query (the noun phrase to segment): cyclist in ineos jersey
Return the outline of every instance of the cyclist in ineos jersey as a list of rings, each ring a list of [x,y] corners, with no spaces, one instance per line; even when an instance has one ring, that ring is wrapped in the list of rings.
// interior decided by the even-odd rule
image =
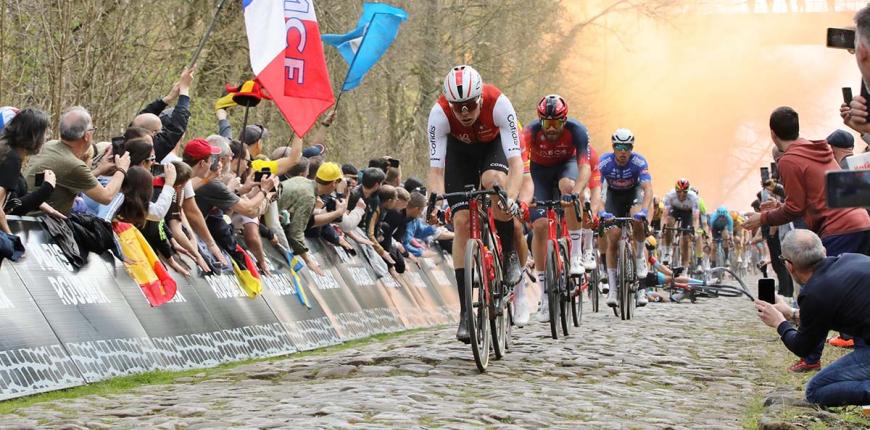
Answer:
[[[521,274],[514,248],[514,221],[511,214],[518,213],[517,198],[522,180],[523,170],[516,113],[509,99],[495,86],[484,84],[478,72],[469,65],[461,65],[453,68],[444,79],[443,92],[430,112],[427,129],[430,157],[428,189],[435,194],[463,192],[466,185],[482,186],[490,189],[495,183],[503,186],[508,196],[508,207],[504,208],[494,203],[495,224],[502,246],[506,283],[513,285],[518,284]],[[447,200],[451,210],[455,234],[452,253],[461,307],[460,322],[456,339],[468,343],[469,336],[466,324],[464,298],[465,284],[465,249],[469,236],[469,222],[468,201],[460,198],[451,198]]]
[[[575,119],[567,117],[568,107],[566,102],[561,96],[553,94],[543,97],[538,104],[537,111],[539,119],[527,125],[524,130],[524,139],[529,148],[531,177],[534,183],[534,200],[543,201],[557,200],[562,196],[574,195],[577,199],[586,186],[592,172],[589,163],[582,164],[580,160],[589,158],[589,140],[588,131],[585,126]],[[546,291],[548,287],[546,283],[547,275],[545,270],[547,254],[548,222],[545,209],[537,208],[531,211],[531,219],[533,228],[532,255],[534,259],[538,283],[541,287],[541,305],[537,320],[544,322],[549,320],[549,316]],[[572,249],[570,271],[571,275],[580,275],[585,271],[581,259],[581,225],[574,213],[574,205],[568,205],[565,210]]]
[[[635,137],[629,129],[620,128],[612,136],[613,152],[604,154],[601,158],[600,169],[604,183],[607,187],[604,210],[598,215],[603,222],[611,218],[632,216],[636,220],[633,224],[633,237],[636,242],[635,256],[637,276],[642,279],[648,273],[644,253],[645,229],[642,221],[646,219],[653,197],[651,178],[647,162],[643,156],[633,152]],[[606,234],[607,240],[606,263],[610,286],[606,301],[608,306],[616,307],[618,303],[617,290],[614,284],[617,278],[617,253],[620,233],[618,228],[609,228]],[[645,306],[648,300],[640,289],[637,294],[637,306]]]

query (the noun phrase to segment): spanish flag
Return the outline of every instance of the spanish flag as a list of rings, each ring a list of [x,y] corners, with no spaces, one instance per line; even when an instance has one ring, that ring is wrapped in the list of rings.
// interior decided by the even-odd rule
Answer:
[[[117,236],[122,252],[125,257],[125,268],[132,279],[138,283],[150,305],[156,307],[168,302],[173,298],[176,293],[177,287],[176,283],[138,229],[129,223],[113,222],[113,229]]]

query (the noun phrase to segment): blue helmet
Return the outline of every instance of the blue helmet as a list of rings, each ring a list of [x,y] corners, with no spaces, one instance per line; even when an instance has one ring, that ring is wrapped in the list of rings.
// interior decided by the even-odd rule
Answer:
[[[729,214],[729,212],[726,206],[722,205],[723,206],[718,207],[716,211],[717,215],[724,216],[730,215]]]

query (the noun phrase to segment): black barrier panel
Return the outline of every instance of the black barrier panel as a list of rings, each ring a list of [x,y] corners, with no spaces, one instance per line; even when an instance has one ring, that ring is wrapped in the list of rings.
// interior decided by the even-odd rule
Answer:
[[[421,257],[419,261],[424,273],[430,284],[434,289],[440,298],[442,312],[449,321],[458,321],[459,307],[459,300],[455,282],[455,278],[452,267],[448,266],[442,253],[440,253],[433,257]]]
[[[240,285],[235,275],[226,274],[191,277],[191,284],[220,328],[219,332],[213,333],[215,344],[221,352],[221,356],[231,361],[257,357],[266,357],[292,353],[297,350],[283,326],[262,297],[248,298]]]
[[[379,280],[376,273],[367,263],[366,258],[362,257],[360,246],[355,246],[357,256],[348,255],[343,248],[320,241],[322,248],[321,254],[330,266],[336,267],[360,305],[365,310],[377,318],[375,322],[375,329],[380,332],[391,332],[414,327],[405,324],[398,318],[396,308],[390,298],[390,290],[401,287],[389,274]],[[375,253],[369,245],[370,252]],[[381,259],[381,264],[385,265]]]
[[[230,356],[223,356],[217,342],[219,338],[216,333],[220,332],[220,328],[209,312],[198,293],[183,276],[170,272],[178,285],[175,297],[169,302],[157,307],[151,307],[140,287],[127,273],[122,263],[117,261],[108,261],[103,257],[108,267],[112,270],[118,287],[151,340],[155,348],[163,358],[164,364],[160,369],[173,371],[214,366],[229,360]]]
[[[374,250],[372,246],[356,244],[355,248],[357,252],[357,259],[362,270],[366,270],[373,276],[377,278],[377,284],[386,295],[391,304],[393,311],[406,328],[416,328],[431,325],[426,318],[425,311],[420,307],[415,298],[404,282],[393,277],[386,263]],[[340,257],[343,249],[334,247]]]
[[[429,326],[433,325],[444,324],[450,321],[448,310],[446,303],[417,263],[409,260],[406,263],[406,271],[401,276],[401,283],[407,287],[403,290],[413,298],[416,308],[410,310],[419,314],[424,320],[424,325]]]
[[[0,338],[0,400],[80,385],[85,383],[72,361],[44,318],[21,281],[13,270],[11,262],[7,261],[0,268]]]
[[[291,269],[284,256],[267,243],[263,245],[270,265],[271,275],[263,277],[263,297],[278,319],[284,326],[294,345],[300,350],[307,350],[341,343],[341,339],[318,301],[310,291],[312,284],[302,285],[301,296],[295,287]],[[307,299],[310,309],[301,302],[303,296]],[[300,276],[300,282],[305,283],[304,279]]]
[[[362,308],[336,268],[323,253],[324,249],[320,241],[314,240],[307,242],[309,246],[309,255],[319,263],[326,276],[319,276],[307,268],[302,271],[303,278],[312,296],[316,298],[342,340],[364,338],[382,332],[378,330],[382,320],[393,315],[383,316],[383,311]]]
[[[85,267],[75,272],[58,247],[51,242],[47,235],[36,222],[20,221],[11,223],[12,230],[25,241],[28,258],[12,265],[42,313],[86,381],[93,382],[111,377],[143,372],[160,368],[164,364],[160,355],[155,352],[153,344],[120,292],[107,266],[99,256],[91,255]]]

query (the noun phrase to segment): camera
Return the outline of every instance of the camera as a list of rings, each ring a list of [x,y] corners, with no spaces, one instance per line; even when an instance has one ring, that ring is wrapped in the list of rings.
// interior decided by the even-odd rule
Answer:
[[[254,181],[258,183],[262,181],[264,177],[268,177],[271,176],[271,169],[265,166],[262,170],[255,172],[254,177]]]
[[[164,166],[161,164],[156,163],[151,166],[151,172],[152,176],[157,177],[164,176]]]
[[[870,169],[866,170],[832,171],[826,173],[826,192],[827,206],[831,208],[845,208],[870,207]]]
[[[828,28],[827,31],[826,46],[831,48],[853,50],[855,49],[855,29],[839,28]]]

